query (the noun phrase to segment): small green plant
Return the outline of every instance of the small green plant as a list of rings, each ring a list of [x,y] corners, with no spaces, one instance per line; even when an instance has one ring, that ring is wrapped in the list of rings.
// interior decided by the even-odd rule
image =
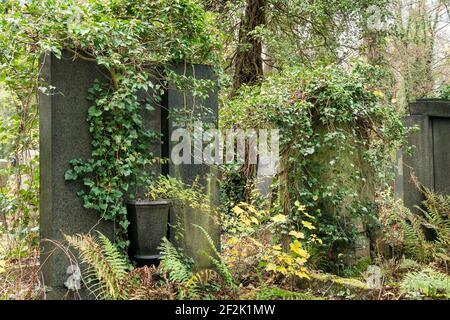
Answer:
[[[82,271],[82,277],[83,283],[96,299],[124,300],[131,299],[172,299],[171,285],[162,278],[158,276],[158,270],[153,267],[134,268],[118,248],[105,236],[99,232],[97,237],[87,234],[82,234],[65,237],[69,244],[79,251],[81,263],[87,265],[87,269]]]
[[[446,85],[448,86],[444,86],[441,88],[439,97],[442,99],[445,99],[450,100],[450,85]]]
[[[194,267],[194,261],[190,258],[186,257],[182,249],[176,247],[167,239],[163,238],[160,248],[161,252],[161,269],[168,274],[170,280],[177,284],[179,291],[179,298],[185,298],[196,299],[212,297],[221,291],[225,291],[232,292],[236,287],[231,274],[225,261],[216,248],[212,239],[204,228],[195,224],[194,226],[202,231],[213,252],[214,256],[208,255],[213,267],[196,271]]]
[[[426,188],[422,188],[426,198],[423,202],[424,208],[418,208],[422,214],[414,214],[409,211],[407,211],[403,221],[405,253],[416,260],[425,263],[434,261],[442,263],[446,266],[450,260],[449,250],[450,246],[450,221],[449,217],[450,211],[450,196],[436,194]],[[432,234],[427,233],[428,229]]]
[[[257,290],[255,298],[258,300],[317,300],[318,298],[311,294],[301,292],[297,292],[275,287],[267,287],[269,288],[264,288]]]
[[[418,272],[412,272],[407,274],[401,283],[401,292],[405,294],[407,297],[414,298],[430,297],[431,298],[445,298],[450,299],[450,276],[448,275],[429,268],[423,270]]]
[[[127,275],[132,269],[126,258],[122,254],[110,241],[107,237],[100,233],[97,240],[89,235],[85,235],[65,236],[68,243],[79,251],[81,261],[89,266],[85,273],[85,284],[90,291],[96,295],[96,298],[105,299],[125,299],[129,298],[126,283]]]
[[[195,209],[197,209],[202,212],[213,216],[217,216],[217,212],[212,205],[210,197],[204,192],[204,188],[200,185],[197,179],[190,185],[186,184],[179,179],[173,177],[160,175],[154,182],[149,185],[147,195],[148,199],[152,200],[165,199],[170,199],[173,203],[175,205],[182,207],[189,207]]]

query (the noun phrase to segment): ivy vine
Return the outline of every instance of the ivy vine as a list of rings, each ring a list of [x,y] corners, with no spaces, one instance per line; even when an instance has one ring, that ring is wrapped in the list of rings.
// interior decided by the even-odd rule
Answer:
[[[144,183],[148,183],[152,176],[147,168],[158,160],[149,151],[149,145],[159,139],[159,134],[145,129],[141,113],[153,110],[165,85],[164,78],[173,63],[181,62],[202,63],[215,61],[218,44],[213,15],[205,11],[200,3],[195,0],[89,0],[84,1],[31,0],[27,1],[8,1],[0,3],[1,13],[9,13],[0,22],[5,34],[15,34],[15,37],[2,37],[5,57],[14,56],[16,52],[6,52],[12,48],[26,49],[28,57],[36,62],[27,69],[32,84],[39,80],[38,58],[44,51],[61,59],[63,50],[72,53],[74,59],[83,59],[95,63],[106,70],[110,79],[109,83],[97,81],[91,87],[88,98],[91,103],[87,117],[92,138],[92,153],[90,159],[72,159],[71,168],[64,176],[68,181],[83,180],[84,188],[78,193],[86,207],[98,211],[103,218],[115,221],[118,227],[117,242],[121,248],[127,247],[126,232],[128,225],[124,200],[131,187]],[[41,85],[41,92],[52,94],[51,86]]]

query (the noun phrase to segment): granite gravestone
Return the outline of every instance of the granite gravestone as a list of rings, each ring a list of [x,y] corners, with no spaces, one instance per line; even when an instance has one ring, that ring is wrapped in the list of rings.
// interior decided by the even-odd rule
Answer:
[[[410,104],[410,115],[404,118],[404,123],[410,127],[417,126],[420,130],[409,135],[408,140],[408,144],[413,147],[413,154],[409,155],[402,151],[398,152],[399,168],[396,181],[396,193],[398,197],[402,198],[405,205],[414,212],[418,212],[416,206],[420,206],[424,199],[424,195],[417,187],[415,181],[424,186],[438,193],[450,195],[450,101],[446,100],[430,99],[422,99]]]
[[[73,260],[57,245],[64,242],[64,235],[73,235],[79,233],[87,233],[97,229],[112,240],[114,232],[113,223],[102,220],[97,212],[84,208],[81,200],[76,193],[83,187],[81,182],[65,182],[64,175],[70,167],[69,161],[77,158],[88,159],[91,155],[91,138],[87,121],[87,114],[90,103],[86,98],[95,79],[108,83],[107,72],[92,62],[74,58],[72,54],[64,51],[61,60],[52,55],[43,55],[41,59],[42,77],[47,83],[55,88],[52,95],[41,94],[39,106],[40,118],[40,199],[41,265],[43,283],[47,289],[46,299],[70,298],[75,299],[86,296],[84,291],[76,292],[67,291],[66,285],[75,275],[67,270],[73,270]],[[166,138],[170,136],[171,124],[167,119],[168,114],[160,110],[169,110],[179,97],[176,90],[170,89],[163,97],[163,103],[153,111],[144,114],[145,128],[162,132]],[[204,167],[199,167],[192,171],[183,168],[183,180],[190,183],[199,172],[209,171]],[[163,147],[168,152],[169,143],[153,145],[149,151],[159,156]],[[213,91],[210,100],[216,111],[212,118],[217,119],[217,92]],[[204,75],[202,71],[207,72],[207,76],[214,78],[208,67],[195,65],[199,75]],[[179,67],[174,67],[175,72],[183,72]],[[168,173],[173,171],[167,166],[164,170]]]
[[[43,55],[41,62],[43,79],[55,88],[52,95],[41,94],[39,103],[40,123],[40,198],[41,266],[43,283],[48,290],[46,298],[50,299],[63,298],[68,292],[64,285],[68,277],[67,270],[73,263],[63,251],[55,243],[64,241],[64,235],[73,235],[79,233],[87,233],[92,229],[96,229],[112,239],[114,227],[112,223],[101,220],[97,212],[85,209],[77,193],[83,187],[81,182],[66,182],[64,176],[66,171],[70,168],[69,161],[76,158],[88,159],[91,155],[91,140],[87,118],[87,114],[90,104],[86,99],[88,91],[95,79],[107,82],[105,74],[96,64],[79,59],[74,60],[71,54],[63,52],[62,58],[58,59],[52,55]],[[76,294],[69,293],[69,298],[76,298]]]
[[[171,84],[163,98],[162,120],[162,131],[164,136],[163,145],[163,157],[170,158],[172,149],[180,141],[172,138],[172,133],[179,128],[190,130],[195,128],[200,129],[217,128],[218,112],[217,78],[211,67],[205,65],[191,64],[178,64],[173,67],[173,71],[178,75],[185,77],[192,77],[199,80],[206,80],[210,82],[205,88],[207,94],[202,97],[197,97],[190,92]],[[170,220],[172,225],[181,225],[182,240],[178,240],[178,244],[183,247],[188,256],[195,258],[197,267],[209,266],[210,262],[205,253],[213,255],[212,249],[206,240],[204,233],[196,225],[202,226],[216,244],[219,244],[220,233],[217,221],[204,213],[188,208],[180,208],[172,207]],[[197,179],[204,188],[213,204],[218,204],[218,187],[217,176],[214,166],[204,164],[202,151],[205,144],[196,145],[192,134],[191,147],[191,156],[190,163],[174,164],[171,160],[163,169],[163,173],[176,177],[189,184]],[[170,232],[171,242],[175,242],[175,232]],[[200,133],[202,139],[205,133]]]

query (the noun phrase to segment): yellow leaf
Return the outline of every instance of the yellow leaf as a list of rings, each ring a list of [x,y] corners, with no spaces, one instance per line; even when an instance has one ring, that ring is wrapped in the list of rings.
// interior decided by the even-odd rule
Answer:
[[[5,270],[6,265],[6,261],[2,260],[0,260],[0,274],[6,272],[6,268]]]
[[[297,240],[294,241],[294,242],[290,244],[290,247],[291,251],[295,253],[299,256],[304,258],[308,258],[309,256],[308,252],[306,250],[302,249],[301,243]]]
[[[252,217],[250,218],[253,223],[258,224],[259,224],[258,218],[257,220],[255,217]]]
[[[308,278],[309,280],[309,277],[307,273],[299,271],[296,271],[295,274],[297,276],[300,278]]]
[[[375,90],[372,92],[375,96],[380,97],[384,97],[384,93],[382,91],[378,90]]]
[[[291,231],[290,230],[289,235],[293,236],[298,239],[304,239],[305,236],[304,233],[297,231]]]
[[[271,220],[277,223],[283,223],[287,222],[287,218],[286,215],[280,214],[277,215],[271,218]]]
[[[244,210],[238,206],[235,206],[232,210],[236,215],[240,215],[244,213]]]
[[[247,207],[248,211],[249,211],[255,214],[258,214],[258,212],[253,206],[249,205]]]
[[[241,217],[241,221],[247,226],[251,225],[251,220],[247,218],[243,217]]]
[[[265,269],[267,270],[265,271],[275,271],[277,267],[276,265],[272,263],[268,263]]]
[[[228,244],[233,245],[237,244],[239,241],[236,237],[232,237],[226,241]]]
[[[257,240],[253,238],[250,238],[250,239],[255,245],[259,247],[263,246],[263,244]]]
[[[316,229],[312,224],[311,222],[307,221],[301,221],[302,225],[307,228],[307,229],[312,230]]]
[[[295,261],[297,265],[304,265],[307,261],[307,259],[305,258],[296,258]]]
[[[280,260],[288,265],[292,265],[294,262],[294,261],[293,257],[287,254],[285,254],[280,257]]]
[[[278,251],[282,250],[282,247],[279,245],[273,245],[272,248],[273,250],[277,250]]]
[[[286,274],[287,270],[286,267],[282,266],[277,266],[275,270],[275,271],[279,272],[283,274]]]
[[[299,209],[297,210],[304,211],[306,210],[306,206],[302,205],[298,200],[296,201],[295,201],[294,205],[295,203],[295,206]]]
[[[303,212],[304,215],[309,218],[314,219],[314,217],[306,212]]]

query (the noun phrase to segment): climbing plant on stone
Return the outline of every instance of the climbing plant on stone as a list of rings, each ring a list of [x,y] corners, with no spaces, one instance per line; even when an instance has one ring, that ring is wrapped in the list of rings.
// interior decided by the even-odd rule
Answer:
[[[128,0],[46,1],[31,1],[25,3],[18,1],[9,1],[2,5],[2,25],[8,26],[4,32],[14,36],[6,41],[2,47],[5,51],[15,42],[30,44],[28,55],[38,57],[44,52],[60,57],[65,49],[73,54],[73,59],[82,59],[95,62],[107,71],[111,83],[104,84],[97,82],[93,84],[88,97],[92,104],[87,118],[92,136],[92,153],[90,159],[75,159],[71,161],[72,169],[65,173],[66,180],[82,180],[85,188],[79,192],[85,207],[97,210],[103,218],[114,221],[119,225],[117,243],[122,249],[127,246],[125,232],[128,226],[123,199],[131,186],[147,181],[151,177],[145,167],[157,161],[148,150],[149,144],[159,138],[157,133],[145,130],[141,116],[143,111],[153,109],[165,84],[163,79],[171,63],[183,61],[194,62],[214,61],[216,44],[215,33],[212,27],[213,18],[194,0],[132,1]],[[28,70],[33,81],[37,81],[39,74],[35,64]],[[42,91],[51,92],[51,88],[42,86]]]

